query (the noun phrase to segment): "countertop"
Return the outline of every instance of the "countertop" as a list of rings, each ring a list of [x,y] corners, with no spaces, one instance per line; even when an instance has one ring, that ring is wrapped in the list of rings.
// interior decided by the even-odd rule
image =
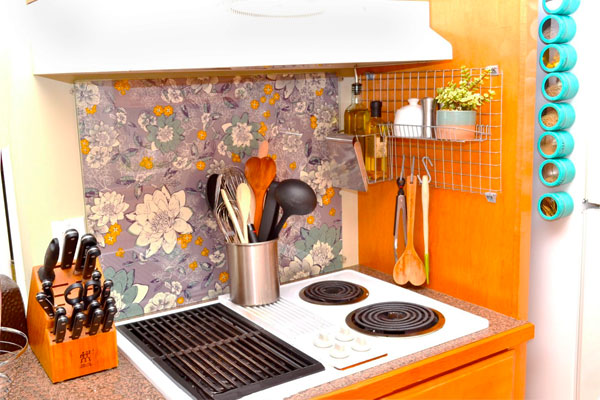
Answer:
[[[55,384],[51,382],[32,351],[28,350],[8,368],[3,368],[0,372],[6,373],[12,381],[4,398],[0,380],[0,399],[84,399],[88,400],[99,399],[163,399],[161,395],[152,385],[135,367],[123,353],[119,350],[119,366],[113,369]],[[489,320],[489,328],[420,352],[412,354],[304,391],[292,397],[294,399],[308,399],[388,372],[407,365],[518,327],[527,323],[461,300],[427,288],[411,288],[416,292],[480,316]],[[390,275],[362,266],[350,268],[388,282],[394,282]]]

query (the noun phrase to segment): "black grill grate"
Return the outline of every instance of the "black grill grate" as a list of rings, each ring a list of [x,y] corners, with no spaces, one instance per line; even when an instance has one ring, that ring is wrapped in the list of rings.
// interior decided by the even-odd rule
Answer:
[[[235,313],[221,304],[206,306],[119,326],[118,330],[129,339],[161,369],[175,381],[184,390],[193,397],[199,399],[235,399],[279,384],[324,370],[320,363],[284,342],[245,318]]]

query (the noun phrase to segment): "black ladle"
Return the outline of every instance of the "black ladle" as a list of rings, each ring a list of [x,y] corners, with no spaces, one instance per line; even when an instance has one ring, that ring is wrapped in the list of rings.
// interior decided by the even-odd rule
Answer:
[[[208,203],[211,210],[214,210],[216,205],[215,204],[215,197],[218,175],[219,174],[212,174],[208,177],[206,186],[207,198]]]
[[[288,218],[293,215],[305,215],[311,213],[315,208],[317,204],[317,200],[315,192],[309,185],[302,181],[297,179],[288,179],[279,183],[275,191],[275,197],[277,202],[283,211],[283,215],[269,236],[269,240],[277,238],[283,226]]]

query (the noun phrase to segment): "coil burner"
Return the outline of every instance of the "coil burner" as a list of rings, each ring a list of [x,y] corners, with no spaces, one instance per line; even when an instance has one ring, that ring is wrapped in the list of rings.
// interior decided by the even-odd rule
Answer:
[[[362,333],[374,336],[410,336],[421,335],[433,332],[443,327],[445,319],[441,313],[436,310],[413,303],[399,302],[384,302],[374,304],[359,308],[350,313],[346,318],[346,323],[352,328]]]
[[[300,297],[304,300],[313,304],[326,305],[343,305],[356,303],[365,299],[369,294],[366,288],[356,284],[349,282],[337,280],[330,280],[326,281],[320,281],[307,286],[300,291]]]

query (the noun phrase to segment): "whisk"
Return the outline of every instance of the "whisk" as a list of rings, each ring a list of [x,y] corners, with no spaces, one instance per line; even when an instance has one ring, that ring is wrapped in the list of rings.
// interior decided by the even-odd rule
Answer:
[[[215,209],[215,214],[218,226],[223,234],[227,243],[240,243],[238,235],[237,235],[225,204],[220,202]],[[237,218],[240,219],[240,213],[239,209],[234,201],[231,201],[231,205]]]
[[[246,178],[244,172],[240,169],[236,167],[228,167],[222,175],[220,188],[226,191],[229,199],[232,200],[236,199],[236,194],[237,188],[240,183],[247,183]]]

